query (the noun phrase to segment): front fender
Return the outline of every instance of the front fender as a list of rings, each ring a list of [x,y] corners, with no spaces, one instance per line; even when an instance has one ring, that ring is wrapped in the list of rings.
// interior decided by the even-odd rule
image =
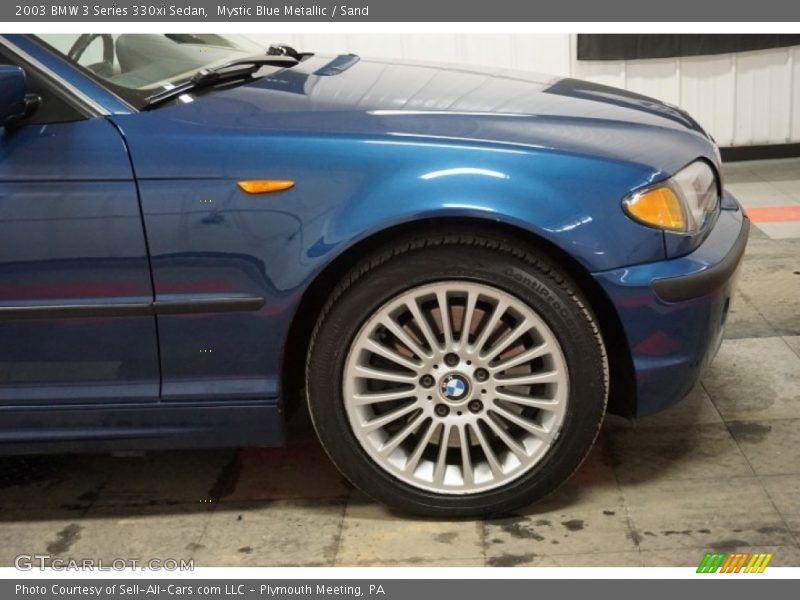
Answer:
[[[169,251],[229,252],[236,247],[263,264],[266,276],[277,291],[296,293],[337,256],[364,239],[399,224],[435,217],[476,217],[517,226],[552,243],[576,259],[591,273],[664,259],[663,233],[635,223],[622,212],[621,201],[631,190],[667,176],[647,165],[535,146],[398,135],[358,136],[263,132],[236,127],[218,127],[172,118],[173,108],[165,111],[113,118],[127,139],[142,194],[145,216],[160,214],[183,219],[163,231]],[[293,179],[295,187],[279,194],[248,196],[235,187],[238,179]],[[195,225],[193,215],[214,208],[214,213]],[[179,248],[173,242],[176,228],[186,236]]]
[[[512,225],[547,240],[572,256],[590,272],[664,259],[662,232],[640,226],[623,214],[620,201],[631,190],[654,177],[645,167],[544,150],[534,151],[504,151],[499,149],[418,144],[390,144],[359,142],[347,149],[348,154],[365,166],[366,175],[333,205],[324,221],[306,228],[306,237],[314,240],[307,256],[317,258],[324,254],[330,259],[366,238],[397,225],[431,218],[468,217]]]

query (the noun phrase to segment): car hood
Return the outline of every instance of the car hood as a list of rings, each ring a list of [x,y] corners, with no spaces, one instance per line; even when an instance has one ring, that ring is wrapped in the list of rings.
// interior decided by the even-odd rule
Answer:
[[[362,59],[352,54],[335,57],[312,56],[295,67],[278,71],[245,85],[198,97],[196,101],[178,107],[184,119],[214,122],[223,127],[333,134],[425,138],[443,141],[501,144],[578,153],[645,164],[660,171],[672,172],[701,155],[716,163],[713,145],[698,123],[677,107],[631,92],[576,79],[552,77],[510,70],[502,71],[425,63],[395,62]]]

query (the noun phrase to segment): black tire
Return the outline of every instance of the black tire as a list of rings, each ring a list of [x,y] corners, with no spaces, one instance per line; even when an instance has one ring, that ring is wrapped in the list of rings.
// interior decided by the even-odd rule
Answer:
[[[590,451],[604,417],[608,393],[608,370],[605,348],[594,317],[578,286],[549,259],[533,249],[512,245],[498,235],[481,233],[447,233],[435,236],[411,237],[400,240],[365,259],[343,278],[330,297],[313,332],[306,367],[306,389],[311,417],[320,440],[335,465],[357,488],[377,500],[406,512],[435,517],[501,516],[537,500],[551,492],[570,477]],[[561,432],[548,451],[532,469],[503,487],[467,495],[439,494],[409,485],[377,465],[362,448],[350,425],[343,403],[343,370],[351,343],[368,317],[391,298],[412,287],[441,280],[467,280],[490,285],[516,297],[535,310],[553,332],[561,346],[569,371],[569,395]]]

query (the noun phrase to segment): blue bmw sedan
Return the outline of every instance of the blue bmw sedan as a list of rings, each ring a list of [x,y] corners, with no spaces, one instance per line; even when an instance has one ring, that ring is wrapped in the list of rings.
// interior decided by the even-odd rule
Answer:
[[[719,346],[748,232],[748,220],[721,181],[719,150],[688,113],[650,98],[584,81],[457,67],[379,62],[348,55],[321,57],[280,45],[264,48],[238,36],[202,35],[0,35],[0,453],[25,453],[283,444],[285,416],[306,402],[319,438],[333,462],[353,484],[375,498],[409,512],[439,516],[497,515],[539,499],[568,478],[590,451],[607,410],[633,418],[662,410],[686,396]]]

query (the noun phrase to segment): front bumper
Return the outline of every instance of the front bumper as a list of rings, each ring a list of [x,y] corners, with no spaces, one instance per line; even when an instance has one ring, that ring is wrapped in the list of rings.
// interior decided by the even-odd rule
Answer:
[[[693,252],[683,257],[593,274],[616,308],[625,333],[634,368],[636,397],[635,416],[642,416],[662,410],[685,397],[698,380],[703,369],[714,357],[720,345],[738,270],[746,246],[749,229],[749,221],[736,201],[727,194],[717,221],[703,243]],[[606,340],[612,344],[625,342],[621,340]]]

